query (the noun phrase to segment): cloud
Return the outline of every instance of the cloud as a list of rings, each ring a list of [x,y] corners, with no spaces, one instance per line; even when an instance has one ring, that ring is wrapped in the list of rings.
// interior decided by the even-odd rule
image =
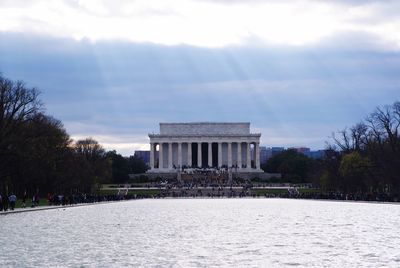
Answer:
[[[295,49],[285,46],[205,48],[186,46],[168,46],[145,43],[135,44],[117,41],[97,42],[79,41],[26,34],[0,33],[0,72],[12,79],[22,79],[30,86],[37,86],[41,91],[48,113],[62,120],[71,136],[75,138],[92,136],[111,149],[115,149],[126,154],[132,154],[133,150],[146,147],[148,133],[158,133],[158,122],[227,121],[250,121],[253,128],[263,131],[262,141],[266,146],[277,145],[289,146],[300,145],[322,148],[331,133],[361,120],[378,105],[390,104],[399,98],[400,80],[398,76],[400,69],[400,53],[373,45],[363,48],[369,36],[359,34],[357,40],[345,35],[331,41],[341,40],[341,46],[318,45]]]
[[[132,154],[134,149],[147,148],[147,133],[158,132],[158,122],[217,121],[250,121],[254,130],[263,132],[262,141],[265,145],[302,146],[322,148],[331,133],[357,122],[379,105],[389,104],[399,98],[400,74],[400,18],[397,12],[400,8],[399,1],[317,1],[313,0],[231,1],[174,0],[158,1],[139,0],[53,1],[42,0],[28,1],[0,0],[0,72],[13,79],[21,79],[40,89],[49,114],[61,119],[74,139],[90,136],[96,138],[109,149],[114,149],[126,155]]]
[[[396,12],[400,7],[400,3],[393,1],[317,1],[313,0],[285,1],[214,1],[176,0],[154,1],[144,0],[130,1],[126,0],[78,1],[51,1],[38,0],[34,1],[0,1],[0,31],[42,34],[50,36],[80,40],[86,39],[95,42],[107,40],[120,40],[139,43],[144,42],[167,45],[178,45],[182,44],[205,47],[223,47],[233,45],[247,46],[255,41],[260,45],[277,45],[306,46],[315,44],[342,33],[349,32],[362,32],[373,35],[382,43],[390,44],[391,49],[398,50],[400,46],[400,18]]]

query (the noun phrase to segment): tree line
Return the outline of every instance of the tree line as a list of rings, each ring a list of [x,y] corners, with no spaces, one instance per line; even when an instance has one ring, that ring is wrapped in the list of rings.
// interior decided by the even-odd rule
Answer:
[[[7,194],[11,192],[20,194],[26,191],[30,194],[63,193],[79,192],[84,193],[94,192],[102,183],[123,183],[129,180],[128,173],[144,173],[148,168],[142,160],[134,156],[127,158],[113,151],[107,151],[95,140],[91,138],[73,141],[66,131],[61,121],[45,113],[43,104],[39,98],[39,91],[35,88],[29,88],[21,81],[13,81],[0,75],[0,193]],[[293,150],[287,150],[274,156],[262,167],[266,172],[281,173],[283,177],[281,181],[296,183],[312,183],[327,191],[338,191],[348,193],[384,192],[400,193],[400,101],[391,105],[377,108],[365,119],[351,127],[340,131],[338,135],[333,135],[333,142],[326,148],[324,158],[315,160]]]
[[[127,181],[129,173],[142,173],[146,171],[147,167],[143,161],[136,157],[125,158],[114,151],[107,152],[96,140],[89,138],[73,141],[66,131],[61,121],[45,113],[45,108],[39,97],[39,91],[35,88],[29,88],[21,81],[13,81],[4,77],[0,73],[0,193],[9,194],[13,192],[19,194],[26,192],[31,195],[38,193],[44,195],[49,192],[54,193],[69,193],[76,192],[87,193],[95,191],[96,187],[103,183],[110,183]]]
[[[349,128],[344,129],[332,137],[333,141],[328,146],[322,159],[313,160],[293,150],[288,150],[272,157],[263,167],[265,171],[282,173],[284,180],[290,182],[306,182],[313,183],[328,191],[340,191],[346,193],[400,193],[400,102],[397,101],[391,105],[377,108],[362,121]]]

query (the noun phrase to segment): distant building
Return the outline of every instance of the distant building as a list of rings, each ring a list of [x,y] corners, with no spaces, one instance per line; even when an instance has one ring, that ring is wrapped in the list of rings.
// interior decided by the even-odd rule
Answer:
[[[235,168],[235,172],[240,173],[264,173],[260,168],[259,149],[259,145],[261,133],[250,133],[250,122],[238,122],[234,123],[230,122],[217,123],[213,122],[196,122],[192,123],[160,123],[160,134],[149,134],[150,142],[150,169],[147,173],[168,173],[172,174],[181,172],[181,168]],[[158,152],[158,157],[154,154]]]
[[[268,147],[266,150],[267,162],[272,156],[272,148]]]
[[[286,149],[283,147],[271,147],[271,157],[276,155],[284,151]]]
[[[150,162],[150,151],[142,150],[137,150],[139,151],[135,151],[134,156],[135,156],[142,159],[148,166]]]
[[[260,164],[262,165],[266,163],[269,157],[268,156],[268,151],[267,147],[263,146],[260,146]]]
[[[310,158],[317,159],[322,159],[325,155],[325,150],[319,150],[315,151],[310,151],[309,156]]]
[[[288,149],[292,149],[295,150],[299,153],[301,153],[311,158],[315,159],[319,159],[323,158],[325,154],[325,150],[321,150],[311,151],[310,148],[304,147],[295,147],[291,148]]]
[[[286,150],[285,147],[270,147],[260,146],[260,162],[261,164],[265,164],[270,158]],[[319,159],[323,158],[325,154],[325,150],[321,150],[311,151],[311,149],[307,147],[290,147],[286,149],[289,150],[293,150],[306,156],[315,159]]]
[[[297,152],[307,156],[310,156],[310,150],[311,152],[310,148],[306,147],[291,147],[293,148],[289,148],[289,149],[297,151]]]

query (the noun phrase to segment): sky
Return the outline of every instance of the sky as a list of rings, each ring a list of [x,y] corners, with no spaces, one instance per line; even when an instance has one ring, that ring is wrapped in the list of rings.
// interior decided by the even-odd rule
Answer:
[[[126,156],[133,155],[134,151],[149,149],[148,133],[159,133],[159,122],[251,122],[252,132],[262,133],[261,144],[265,146],[305,146],[315,150],[322,149],[331,141],[332,133],[353,125],[363,119],[378,106],[389,105],[400,99],[400,1],[342,0],[335,1],[299,0],[164,0],[160,1],[146,0],[0,0],[0,73],[7,78],[24,81],[28,87],[35,87],[39,89],[48,114],[62,121],[67,131],[74,140],[89,137],[95,138],[108,150],[114,150]]]

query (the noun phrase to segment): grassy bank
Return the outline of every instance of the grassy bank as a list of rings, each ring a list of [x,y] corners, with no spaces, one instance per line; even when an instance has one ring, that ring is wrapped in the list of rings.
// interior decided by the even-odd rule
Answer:
[[[322,192],[321,189],[309,188],[300,188],[298,189],[299,193],[307,194],[305,193],[320,193]]]
[[[45,198],[41,198],[40,200],[39,198],[39,205],[37,206],[44,206],[48,205],[48,203],[46,199]],[[21,208],[22,206],[22,201],[21,199],[17,199],[15,208]],[[32,203],[32,202],[29,198],[26,203],[26,207],[31,207]]]

